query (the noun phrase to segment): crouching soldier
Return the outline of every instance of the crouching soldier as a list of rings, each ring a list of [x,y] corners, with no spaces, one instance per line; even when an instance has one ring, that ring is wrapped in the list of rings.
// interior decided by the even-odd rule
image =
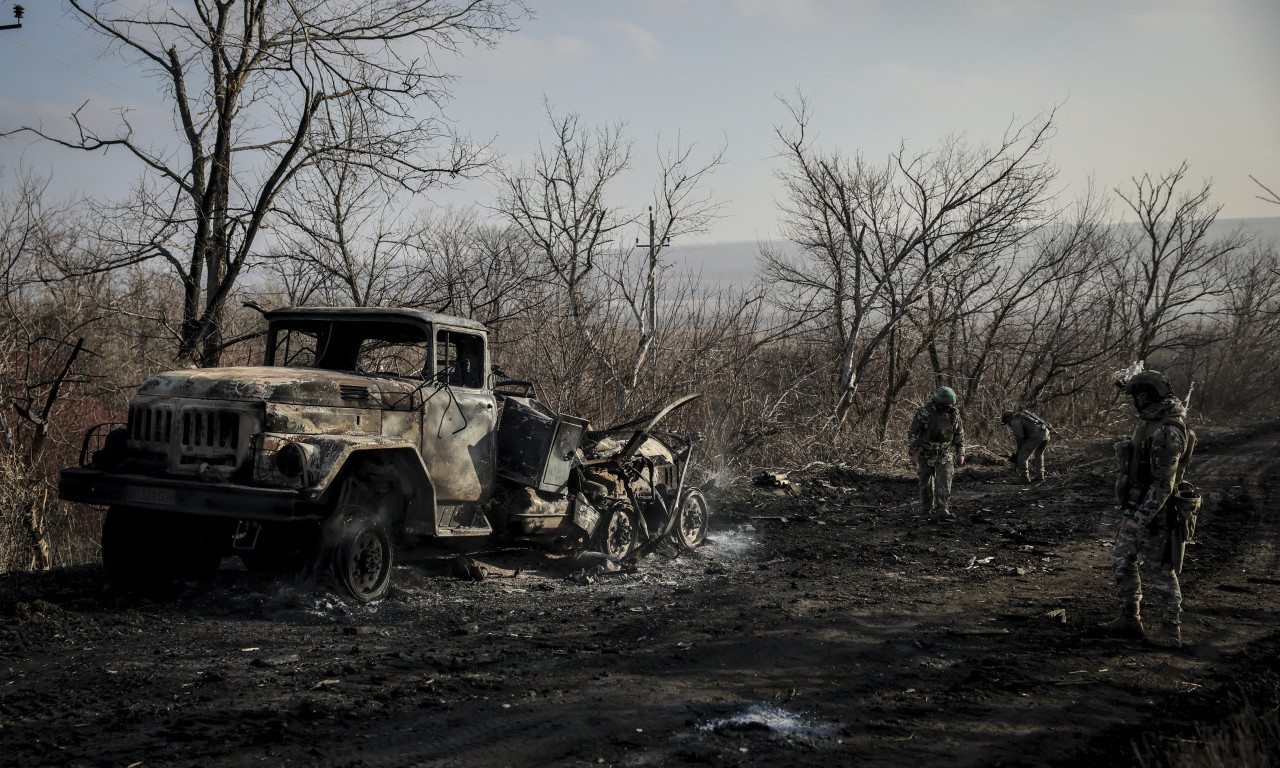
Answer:
[[[1176,493],[1183,479],[1195,445],[1195,436],[1185,423],[1186,409],[1176,397],[1167,378],[1161,372],[1148,370],[1135,374],[1124,385],[1124,392],[1132,397],[1140,419],[1132,437],[1116,444],[1122,470],[1116,488],[1123,517],[1110,558],[1120,603],[1119,617],[1099,627],[1105,635],[1138,639],[1145,636],[1139,613],[1143,590],[1142,573],[1147,574],[1147,586],[1160,601],[1161,617],[1159,628],[1145,638],[1149,643],[1166,648],[1181,648],[1181,595],[1179,579],[1185,544],[1193,529],[1196,509],[1187,509]],[[1194,506],[1198,507],[1198,496],[1184,483],[1185,496],[1194,496]]]
[[[1045,478],[1044,457],[1049,444],[1051,428],[1049,424],[1035,415],[1026,411],[1017,412],[1005,409],[1002,413],[1001,421],[1011,429],[1016,445],[1013,461],[1015,466],[1015,474],[1022,482],[1041,481]]]
[[[911,461],[918,473],[922,516],[935,522],[955,517],[948,507],[955,466],[964,465],[964,438],[963,423],[956,404],[956,393],[949,387],[942,387],[934,392],[930,402],[918,408],[909,427],[908,446]]]

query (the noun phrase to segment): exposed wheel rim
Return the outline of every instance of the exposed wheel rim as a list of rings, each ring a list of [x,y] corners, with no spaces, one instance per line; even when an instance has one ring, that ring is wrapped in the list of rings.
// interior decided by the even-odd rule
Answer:
[[[700,493],[692,492],[685,497],[681,507],[677,533],[681,542],[685,547],[692,548],[698,546],[704,541],[709,522],[709,513],[705,499]]]
[[[619,508],[612,511],[603,544],[603,550],[605,554],[615,559],[623,558],[629,553],[634,544],[636,536],[636,531],[634,523],[625,509]]]

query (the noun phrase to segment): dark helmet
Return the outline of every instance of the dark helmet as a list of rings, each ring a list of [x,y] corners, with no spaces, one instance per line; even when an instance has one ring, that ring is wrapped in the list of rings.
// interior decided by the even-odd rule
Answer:
[[[1158,371],[1152,370],[1146,370],[1136,374],[1129,379],[1124,388],[1126,394],[1133,395],[1140,391],[1145,390],[1152,393],[1158,401],[1173,395],[1173,387],[1165,375]]]
[[[1009,424],[1014,415],[1016,415],[1016,412],[1012,410],[1003,410],[1001,414],[1001,422],[1004,424]]]
[[[933,393],[933,401],[944,404],[952,404],[956,403],[957,399],[956,393],[949,387],[944,386],[940,388]]]

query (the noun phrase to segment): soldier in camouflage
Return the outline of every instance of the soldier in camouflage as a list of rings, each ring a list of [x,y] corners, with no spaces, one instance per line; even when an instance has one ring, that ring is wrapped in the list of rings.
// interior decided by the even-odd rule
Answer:
[[[1016,443],[1016,451],[1014,455],[1015,474],[1022,482],[1041,481],[1045,478],[1044,457],[1050,441],[1050,426],[1039,417],[1025,411],[1017,412],[1005,409],[1002,413],[1001,421],[1011,429]]]
[[[1121,470],[1116,490],[1123,517],[1110,558],[1120,601],[1120,616],[1100,628],[1106,635],[1136,639],[1145,637],[1141,621],[1142,571],[1146,573],[1147,587],[1159,599],[1162,610],[1160,628],[1144,638],[1151,644],[1168,648],[1181,648],[1181,595],[1178,573],[1182,561],[1171,554],[1176,541],[1175,523],[1167,507],[1187,468],[1196,439],[1185,423],[1186,409],[1176,397],[1167,378],[1156,370],[1137,373],[1124,384],[1124,391],[1132,397],[1141,418],[1131,439],[1126,437],[1116,444]]]
[[[922,516],[935,522],[953,518],[949,505],[950,494],[955,467],[964,464],[964,436],[963,423],[957,407],[955,392],[949,387],[942,387],[933,394],[931,402],[918,408],[909,427],[908,448],[912,464],[917,467]]]

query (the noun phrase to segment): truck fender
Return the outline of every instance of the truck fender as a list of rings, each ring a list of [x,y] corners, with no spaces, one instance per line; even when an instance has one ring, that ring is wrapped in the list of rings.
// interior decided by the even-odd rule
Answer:
[[[343,478],[366,470],[370,462],[379,467],[388,484],[387,490],[396,492],[409,501],[408,514],[416,519],[420,516],[433,521],[435,514],[435,490],[428,471],[413,443],[402,438],[369,436],[307,435],[292,442],[303,446],[308,458],[308,469],[312,479],[306,492],[308,499],[319,501],[335,492],[340,492]]]

